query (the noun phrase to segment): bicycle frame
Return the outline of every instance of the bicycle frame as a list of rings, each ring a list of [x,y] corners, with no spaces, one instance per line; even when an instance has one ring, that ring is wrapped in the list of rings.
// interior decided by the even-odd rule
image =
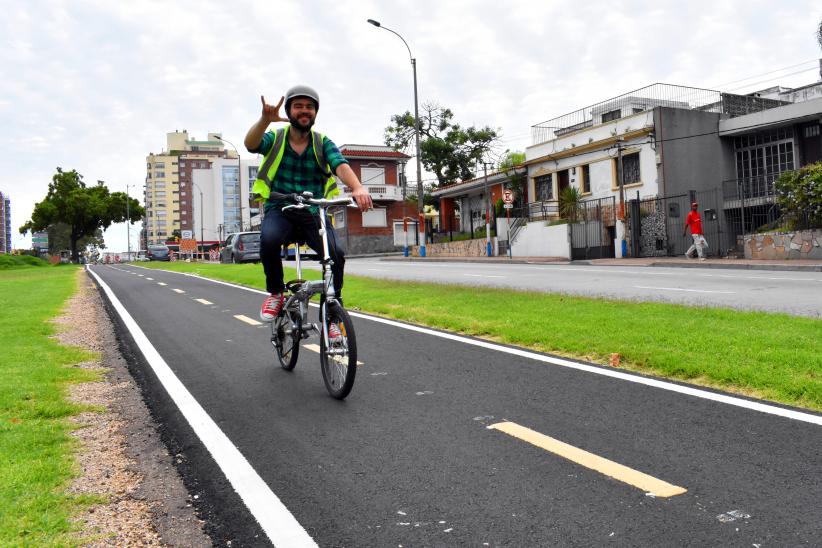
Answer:
[[[283,211],[292,208],[306,208],[306,204],[318,206],[320,223],[319,233],[322,241],[322,256],[321,261],[322,281],[304,281],[298,290],[294,291],[290,288],[291,294],[284,304],[284,309],[297,300],[301,317],[304,325],[307,325],[308,313],[308,301],[314,294],[321,293],[320,318],[320,324],[323,330],[320,334],[327,346],[329,342],[327,327],[327,305],[336,303],[336,293],[334,288],[332,267],[333,261],[330,256],[330,248],[328,240],[327,212],[329,207],[340,206],[348,206],[353,204],[352,199],[320,200],[304,195],[296,195],[300,201],[292,205],[283,206]],[[298,279],[302,279],[300,248],[299,244],[295,242],[295,264]]]

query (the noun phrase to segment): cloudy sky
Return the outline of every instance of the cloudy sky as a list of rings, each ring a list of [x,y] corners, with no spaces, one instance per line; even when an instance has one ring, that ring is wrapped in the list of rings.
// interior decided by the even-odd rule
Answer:
[[[452,109],[458,122],[500,128],[503,147],[523,151],[529,144],[529,126],[657,81],[743,93],[774,85],[799,86],[819,80],[818,58],[822,55],[814,33],[822,14],[818,0],[648,2],[624,0],[518,0],[300,1],[212,1],[0,0],[3,16],[0,27],[0,189],[11,196],[14,247],[29,247],[31,238],[18,235],[17,228],[29,219],[35,203],[43,199],[57,166],[78,170],[89,184],[103,179],[112,191],[129,190],[141,198],[146,154],[164,149],[166,132],[185,128],[193,138],[217,131],[240,147],[248,127],[258,118],[261,93],[274,102],[294,83],[307,83],[319,89],[322,102],[316,127],[339,144],[382,144],[383,131],[393,114],[413,109],[412,73],[407,50],[398,37],[365,23],[369,17],[402,34],[417,59],[420,102],[434,102]],[[126,225],[115,225],[105,233],[109,249],[125,250]],[[140,231],[132,228],[132,247]]]

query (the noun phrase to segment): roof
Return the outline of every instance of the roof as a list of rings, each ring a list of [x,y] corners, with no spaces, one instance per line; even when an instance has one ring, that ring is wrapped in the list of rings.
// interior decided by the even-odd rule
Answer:
[[[437,197],[447,197],[456,196],[471,190],[479,188],[483,188],[485,184],[494,185],[507,182],[509,174],[504,170],[498,170],[488,173],[487,178],[483,175],[470,179],[450,184],[450,185],[439,187],[431,191],[431,195]],[[527,171],[523,163],[513,167],[513,173],[524,173]]]
[[[345,157],[372,158],[385,158],[410,159],[410,156],[386,146],[368,145],[350,145],[346,144],[339,148],[342,153]]]

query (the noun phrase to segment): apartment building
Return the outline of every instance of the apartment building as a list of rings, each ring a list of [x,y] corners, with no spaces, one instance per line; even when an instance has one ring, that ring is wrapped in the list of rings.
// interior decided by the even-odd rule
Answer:
[[[250,159],[224,158],[214,158],[207,161],[199,159],[195,160],[181,159],[180,162],[190,174],[190,183],[181,182],[180,205],[191,211],[192,225],[187,225],[194,233],[194,238],[208,246],[224,240],[231,233],[246,230],[259,230],[258,205],[250,202],[250,189],[256,179],[262,157],[258,156]],[[189,166],[190,162],[197,165]]]
[[[11,214],[10,203],[10,198],[0,190],[0,253],[10,254],[12,250]]]
[[[200,140],[190,137],[186,130],[176,131],[167,134],[167,148],[159,154],[151,153],[146,157],[146,176],[144,192],[144,200],[146,211],[142,239],[143,245],[164,243],[182,230],[194,230],[193,207],[191,197],[193,193],[192,180],[192,170],[208,168],[213,160],[219,158],[237,158],[236,152],[226,150],[219,133],[209,133],[206,140]]]

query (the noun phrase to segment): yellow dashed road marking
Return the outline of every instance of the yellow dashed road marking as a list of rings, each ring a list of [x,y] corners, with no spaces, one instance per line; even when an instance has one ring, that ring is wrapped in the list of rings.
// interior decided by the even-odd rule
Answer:
[[[305,344],[307,345],[303,345],[303,348],[310,350],[319,354],[321,350],[320,349],[320,345],[316,344]],[[358,359],[357,364],[358,367],[364,365],[362,361],[361,363]]]
[[[255,326],[262,325],[262,323],[246,316],[244,315],[234,315],[235,318],[241,321],[250,325]]]
[[[688,492],[685,488],[673,485],[658,479],[560,441],[525,427],[512,422],[500,422],[486,428],[500,431],[588,468],[643,490],[657,497],[665,498]]]

